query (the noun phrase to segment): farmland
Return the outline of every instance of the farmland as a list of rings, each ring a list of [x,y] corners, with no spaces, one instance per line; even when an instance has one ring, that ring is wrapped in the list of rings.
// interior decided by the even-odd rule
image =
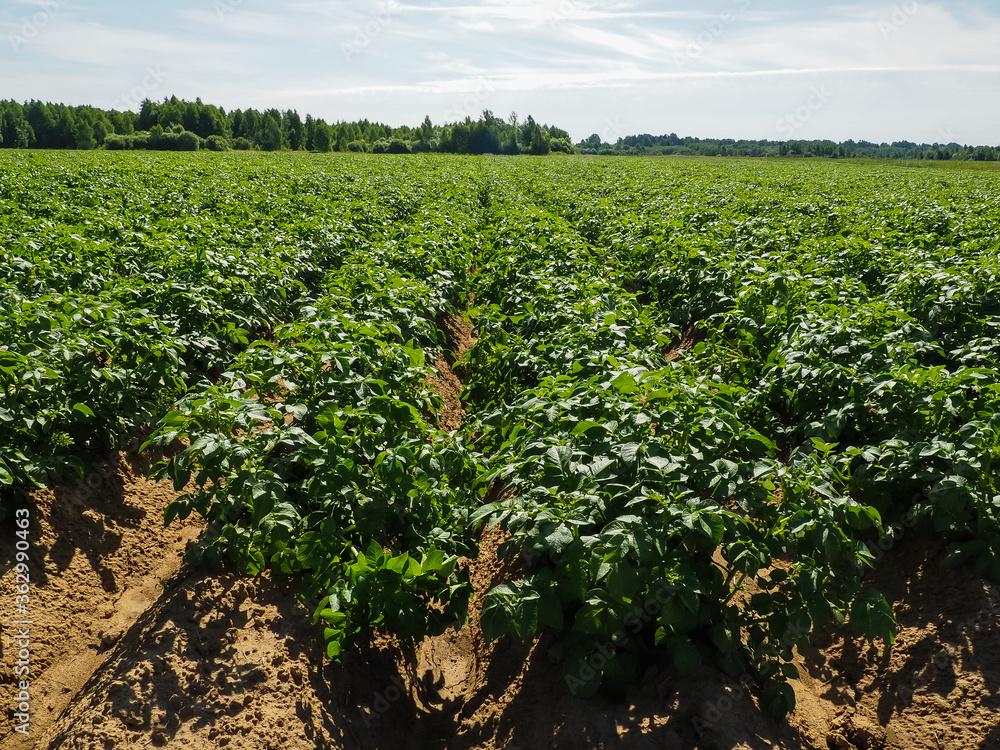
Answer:
[[[176,704],[161,717],[126,711],[116,729],[93,717],[106,704],[117,718],[124,675],[151,665],[143,700],[151,703],[171,651],[151,652],[157,614],[211,601],[218,622],[263,591],[308,649],[304,664],[331,685],[380,664],[375,687],[330,693],[339,713],[306,746],[387,747],[389,725],[417,726],[418,747],[534,746],[509,720],[531,713],[509,688],[531,696],[536,672],[565,712],[614,712],[643,698],[647,707],[681,694],[679,707],[617,736],[608,745],[749,746],[762,731],[789,747],[924,747],[982,747],[997,747],[997,657],[1000,569],[1000,386],[1000,172],[848,163],[208,154],[12,153],[0,154],[0,493],[12,568],[19,508],[28,510],[34,602],[63,571],[57,521],[97,512],[106,532],[116,521],[97,491],[73,505],[71,488],[110,456],[156,488],[140,553],[151,557],[184,529],[186,562],[120,641],[97,638],[104,661],[35,738],[39,747],[85,747],[97,739],[216,746]],[[709,715],[739,685],[747,737],[727,738]],[[437,666],[422,686],[416,667],[462,656],[478,669],[465,693]],[[829,674],[855,672],[878,705],[816,688]],[[682,699],[688,681],[718,685],[718,693]],[[597,745],[594,736],[574,739],[551,726],[562,747]],[[409,698],[378,701],[396,676]],[[36,631],[35,638],[53,650],[59,633]],[[2,602],[5,653],[13,611]],[[292,709],[274,722],[309,723]],[[138,527],[117,517],[119,540]]]

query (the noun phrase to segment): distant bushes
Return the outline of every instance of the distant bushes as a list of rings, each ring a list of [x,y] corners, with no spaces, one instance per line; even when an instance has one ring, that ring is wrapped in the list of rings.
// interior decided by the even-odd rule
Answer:
[[[183,151],[195,151],[199,150],[202,141],[195,133],[188,131],[183,131],[179,133],[164,133],[156,143],[150,145],[150,148],[154,148],[158,150]]]
[[[371,150],[373,154],[408,154],[413,153],[407,143],[400,139],[395,138],[390,140],[384,139],[380,139],[373,144]]]
[[[197,151],[207,142],[194,133],[185,130],[178,132],[150,132],[142,131],[127,135],[110,134],[104,138],[104,148],[108,150],[147,150],[170,151]],[[216,147],[208,146],[213,150],[228,150],[227,142],[219,136],[211,136],[209,140],[216,139],[213,143]],[[220,141],[224,144],[227,148],[217,148]]]
[[[148,137],[148,133],[140,133],[142,142],[140,146],[138,142],[140,139],[137,135],[119,135],[115,134],[107,135],[104,141],[104,149],[109,150],[118,151],[144,149],[148,147],[147,141]]]
[[[203,147],[211,151],[227,151],[231,149],[229,142],[224,137],[217,135],[213,135],[206,138]]]
[[[550,140],[550,153],[556,153],[575,154],[580,152],[574,146],[569,139],[563,138],[555,138]]]
[[[254,147],[247,139],[239,138],[232,145],[224,136],[212,135],[205,139],[200,138],[196,133],[178,128],[163,133],[158,127],[149,132],[142,131],[127,135],[110,134],[105,137],[103,146],[107,150],[119,151],[132,150],[184,151],[196,151],[203,149],[219,152],[228,151],[234,148],[238,150],[249,150]]]

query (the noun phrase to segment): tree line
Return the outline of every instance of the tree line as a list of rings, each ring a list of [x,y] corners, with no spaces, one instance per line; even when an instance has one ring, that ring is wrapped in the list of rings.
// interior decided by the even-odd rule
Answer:
[[[329,123],[308,114],[304,119],[294,110],[229,110],[196,100],[190,103],[174,96],[157,103],[147,98],[136,112],[30,101],[22,104],[12,100],[0,101],[0,147],[11,148],[136,150],[141,149],[170,150],[302,150],[318,152],[343,151],[382,153],[438,152],[464,154],[522,154],[545,155],[553,152],[578,153],[565,129],[538,123],[530,116],[522,121],[514,112],[505,121],[486,109],[480,118],[436,126],[427,116],[419,127],[395,127],[367,121]]]
[[[907,141],[888,143],[849,140],[838,143],[830,140],[788,141],[682,138],[674,134],[656,136],[648,134],[621,137],[614,143],[606,143],[597,133],[577,144],[582,154],[592,155],[634,155],[647,156],[670,155],[755,157],[802,157],[936,160],[1000,161],[1000,146],[972,146],[949,143],[919,144]]]
[[[891,144],[849,140],[838,143],[829,140],[789,141],[682,138],[675,135],[630,135],[608,144],[597,133],[574,145],[565,129],[537,123],[531,116],[522,121],[515,112],[503,120],[486,109],[479,118],[436,126],[427,116],[419,127],[395,127],[366,120],[330,123],[307,114],[304,119],[294,110],[227,110],[201,101],[183,101],[172,95],[159,103],[146,98],[135,112],[48,103],[34,100],[21,104],[12,100],[0,100],[0,147],[11,148],[135,150],[302,150],[318,152],[347,151],[379,153],[534,154],[564,153],[568,154],[656,156],[660,155],[908,159],[1000,161],[1000,147],[898,141]]]

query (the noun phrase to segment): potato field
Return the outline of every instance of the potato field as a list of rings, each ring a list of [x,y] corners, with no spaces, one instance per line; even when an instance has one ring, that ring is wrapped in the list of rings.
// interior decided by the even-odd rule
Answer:
[[[866,750],[998,750],[1000,731],[1000,170],[833,161],[723,160],[15,151],[0,153],[0,512],[3,748],[29,748],[638,748]],[[18,634],[30,619],[30,647]]]

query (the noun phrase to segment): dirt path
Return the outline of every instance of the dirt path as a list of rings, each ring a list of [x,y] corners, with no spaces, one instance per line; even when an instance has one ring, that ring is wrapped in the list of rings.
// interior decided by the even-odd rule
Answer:
[[[461,378],[463,374],[461,366],[454,367],[475,344],[477,339],[473,324],[461,316],[453,315],[441,315],[438,320],[439,328],[445,333],[447,343],[444,351],[435,358],[434,369],[438,372],[429,376],[427,380],[428,384],[444,401],[445,407],[439,418],[439,427],[449,433],[461,427],[465,414],[460,398],[464,387]]]

